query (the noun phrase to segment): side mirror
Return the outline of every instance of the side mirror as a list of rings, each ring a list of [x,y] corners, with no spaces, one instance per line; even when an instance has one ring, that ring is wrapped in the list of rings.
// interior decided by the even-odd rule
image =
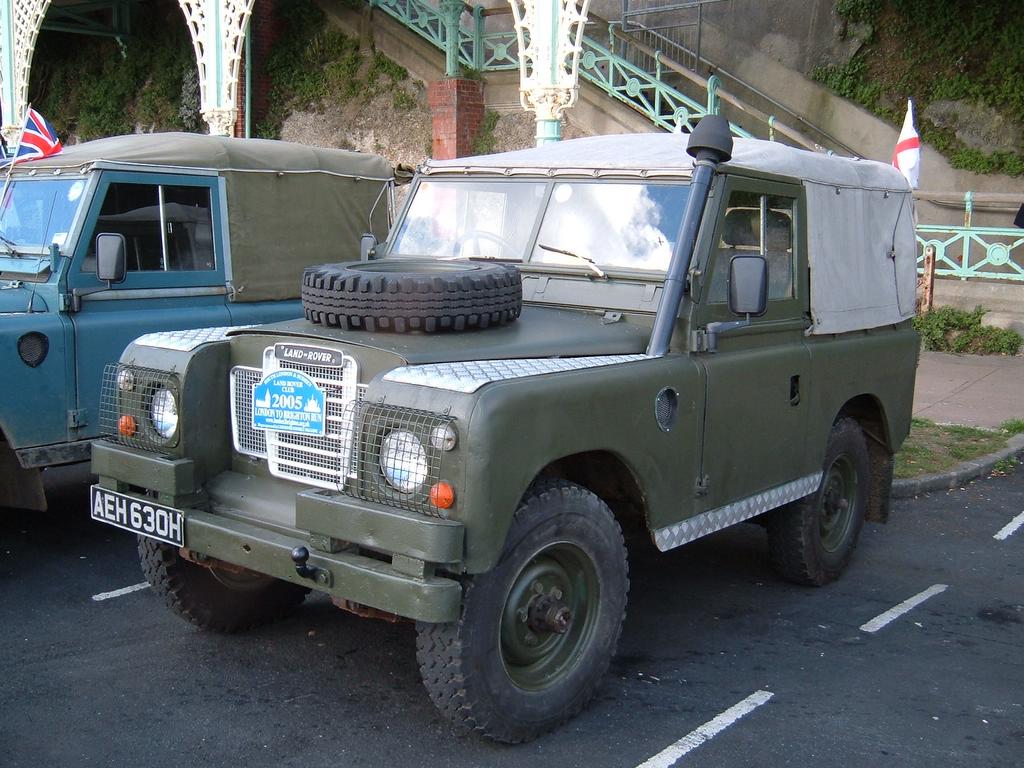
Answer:
[[[125,279],[126,271],[126,240],[122,234],[102,233],[96,236],[96,275],[99,280],[109,283],[120,283]]]
[[[729,275],[728,306],[731,312],[737,315],[760,316],[767,311],[768,271],[766,258],[760,255],[737,255],[730,260]]]
[[[363,261],[367,261],[378,244],[376,236],[371,233],[363,233],[360,239],[360,259]]]

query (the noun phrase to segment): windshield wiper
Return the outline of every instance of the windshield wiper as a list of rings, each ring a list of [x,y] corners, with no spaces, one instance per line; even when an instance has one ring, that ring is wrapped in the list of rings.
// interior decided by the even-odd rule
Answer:
[[[591,269],[599,278],[608,279],[606,274],[597,264],[592,258],[566,250],[541,243],[536,244],[542,249],[578,259],[586,263],[589,269]]]
[[[9,255],[16,257],[22,257],[23,255],[17,249],[18,244],[4,235],[0,233],[0,241],[4,246]]]
[[[510,257],[504,257],[491,255],[475,254],[470,256],[448,256],[436,257],[436,261],[450,261],[467,260],[471,261],[475,260],[494,261],[513,263],[520,263],[521,259]]]

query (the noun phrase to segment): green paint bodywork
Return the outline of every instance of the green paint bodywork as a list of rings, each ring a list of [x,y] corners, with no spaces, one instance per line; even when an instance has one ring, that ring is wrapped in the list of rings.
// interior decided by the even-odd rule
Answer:
[[[918,341],[910,322],[830,336],[811,336],[804,198],[799,184],[754,174],[716,179],[669,354],[604,366],[494,381],[468,393],[384,379],[396,367],[461,361],[643,354],[661,292],[661,274],[621,272],[599,281],[582,268],[523,265],[526,304],[520,320],[499,328],[461,333],[399,334],[345,331],[300,320],[234,331],[226,339],[183,352],[136,345],[127,348],[121,363],[174,372],[181,386],[179,439],[162,457],[105,441],[94,445],[94,467],[104,487],[123,492],[143,488],[186,513],[186,546],[194,552],[328,592],[340,598],[423,621],[451,621],[458,615],[461,592],[458,574],[487,572],[499,561],[513,513],[530,484],[542,476],[561,477],[589,487],[619,515],[640,514],[651,533],[821,471],[827,437],[840,413],[856,418],[877,450],[889,455],[898,449],[909,429]],[[351,490],[329,491],[272,476],[265,461],[232,449],[228,378],[232,366],[261,367],[265,348],[281,341],[339,350],[357,361],[366,402],[446,415],[459,433],[455,449],[444,453],[439,476],[455,488],[455,505],[433,516],[360,499]],[[724,304],[711,304],[709,285],[728,192],[735,187],[793,196],[796,208],[794,297],[774,302],[766,315],[720,336],[714,353],[693,346],[709,322],[736,320]],[[298,577],[288,553],[300,544],[311,548],[310,564],[322,570],[323,582]],[[656,419],[656,400],[665,389],[675,392],[676,418],[667,430]],[[375,461],[368,460],[358,472],[374,471]]]

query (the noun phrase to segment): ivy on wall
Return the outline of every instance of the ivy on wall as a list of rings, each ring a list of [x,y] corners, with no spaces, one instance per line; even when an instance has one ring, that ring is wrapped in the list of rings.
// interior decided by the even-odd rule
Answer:
[[[368,100],[384,90],[392,93],[396,109],[407,111],[418,108],[418,102],[405,90],[396,86],[410,77],[405,69],[376,50],[364,57],[358,41],[345,35],[327,22],[325,15],[312,0],[291,0],[288,7],[287,23],[270,56],[266,67],[271,79],[270,109],[266,119],[255,129],[258,136],[265,138],[278,138],[284,119],[293,111],[299,109],[319,109],[326,103],[343,103],[359,97]]]
[[[965,3],[960,0],[839,0],[836,5],[837,14],[853,26],[847,28],[864,39],[866,43],[848,65],[816,68],[812,76],[844,97],[856,102],[897,126],[903,122],[906,97],[915,99],[918,129],[922,139],[943,153],[954,167],[977,172],[1024,175],[1024,154],[1020,151],[984,151],[961,142],[953,129],[936,125],[922,116],[928,105],[940,101],[966,101],[992,109],[1019,129],[1024,131],[1024,16],[1018,3],[976,2]]]
[[[198,83],[193,49],[180,9],[173,0],[158,0],[133,16],[132,35],[121,42],[112,39],[45,31],[38,36],[34,57],[29,92],[30,101],[51,121],[62,138],[74,136],[81,140],[141,131],[200,130]]]

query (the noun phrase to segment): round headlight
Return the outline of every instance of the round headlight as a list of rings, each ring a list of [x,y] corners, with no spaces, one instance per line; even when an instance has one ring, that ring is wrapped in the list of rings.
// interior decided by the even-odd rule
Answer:
[[[437,426],[431,431],[430,440],[432,446],[438,450],[449,451],[453,450],[457,442],[457,434],[454,427],[450,424]]]
[[[135,377],[133,372],[127,368],[122,368],[118,371],[116,381],[118,389],[125,392],[134,390],[135,386]]]
[[[153,392],[150,408],[150,418],[154,429],[163,439],[170,439],[176,430],[178,422],[178,416],[176,400],[172,392],[166,388],[160,387]]]
[[[388,434],[382,442],[379,463],[386,480],[397,490],[404,493],[410,493],[422,485],[426,479],[428,472],[427,455],[421,442],[414,434],[404,431],[395,431]]]

